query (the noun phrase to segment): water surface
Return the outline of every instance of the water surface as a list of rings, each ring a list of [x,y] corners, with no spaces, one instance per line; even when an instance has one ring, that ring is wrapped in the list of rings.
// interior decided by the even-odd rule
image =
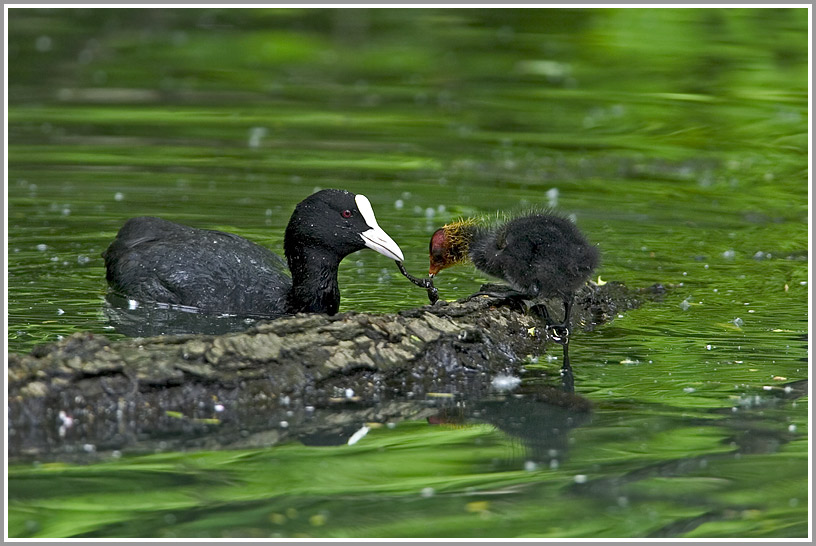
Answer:
[[[426,271],[428,237],[439,225],[461,216],[549,207],[571,216],[603,252],[599,277],[641,287],[659,283],[672,287],[664,297],[592,331],[575,334],[571,349],[577,392],[593,403],[592,413],[558,428],[549,409],[515,396],[413,400],[398,413],[378,408],[328,439],[276,442],[276,421],[255,447],[107,451],[81,442],[72,456],[13,459],[9,469],[9,536],[262,537],[466,536],[471,537],[803,537],[808,535],[808,267],[807,10],[469,10],[14,10],[9,11],[8,351],[21,352],[82,330],[123,338],[111,322],[101,254],[126,218],[145,214],[240,234],[282,253],[283,230],[294,205],[318,188],[338,187],[369,196],[380,225],[399,242],[414,275]],[[426,304],[426,294],[403,280],[390,260],[364,250],[341,263],[342,311],[391,312]],[[487,280],[469,266],[442,272],[436,285],[446,300],[467,296]],[[559,368],[558,358],[530,354],[525,384]],[[369,422],[369,433],[350,447],[346,440]],[[349,410],[327,408],[324,415],[349,416]]]

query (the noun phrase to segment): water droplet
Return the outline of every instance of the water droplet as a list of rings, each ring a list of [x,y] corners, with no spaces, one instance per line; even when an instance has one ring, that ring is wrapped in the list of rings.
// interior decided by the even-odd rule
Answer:
[[[547,198],[548,202],[548,206],[553,208],[557,207],[558,204],[559,192],[558,188],[551,188],[545,194]]]
[[[259,148],[263,139],[267,134],[267,129],[263,127],[254,127],[250,129],[248,143],[249,148]]]
[[[511,390],[515,388],[521,383],[521,379],[517,377],[505,374],[499,374],[493,378],[491,383],[493,388],[497,390],[503,391],[507,391]]]
[[[53,41],[50,36],[43,35],[36,38],[35,44],[35,49],[39,52],[46,52],[51,50],[53,45]]]

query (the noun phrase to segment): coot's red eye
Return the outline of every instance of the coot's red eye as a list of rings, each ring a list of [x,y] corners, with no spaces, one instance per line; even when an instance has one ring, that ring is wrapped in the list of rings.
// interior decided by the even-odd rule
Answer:
[[[353,215],[352,214],[351,210],[347,209],[345,210],[343,210],[342,213],[341,213],[344,218],[349,218]]]

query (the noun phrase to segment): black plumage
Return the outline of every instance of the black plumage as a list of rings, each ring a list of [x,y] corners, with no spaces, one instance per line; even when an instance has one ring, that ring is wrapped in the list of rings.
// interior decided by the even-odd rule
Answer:
[[[589,243],[574,223],[567,219],[551,214],[534,214],[517,218],[492,229],[481,227],[475,229],[469,252],[470,259],[477,268],[489,275],[503,279],[516,291],[532,298],[568,297],[586,283],[599,261],[598,248]]]
[[[336,313],[339,307],[340,292],[337,278],[339,263],[348,254],[367,247],[393,259],[403,260],[402,254],[396,243],[378,226],[366,197],[341,190],[323,190],[310,196],[296,206],[285,231],[284,250],[288,265],[275,253],[242,237],[224,232],[193,228],[158,218],[140,217],[127,220],[103,255],[106,267],[106,278],[112,290],[131,299],[189,307],[205,313],[213,313],[271,317],[300,312]]]
[[[589,242],[573,222],[554,213],[537,212],[515,218],[497,225],[483,225],[476,219],[466,219],[446,225],[432,235],[429,247],[430,259],[429,275],[433,277],[447,267],[469,261],[480,271],[508,282],[506,287],[483,287],[481,292],[520,302],[532,300],[532,310],[542,315],[550,329],[551,337],[564,345],[564,386],[572,391],[572,378],[568,352],[570,311],[575,291],[585,284],[599,263],[600,255],[598,248]],[[563,319],[559,322],[552,320],[543,299],[559,297],[563,303]]]
[[[600,256],[597,247],[590,243],[573,222],[556,214],[548,213],[532,213],[492,226],[484,226],[472,219],[451,223],[436,231],[431,238],[429,275],[433,276],[443,269],[464,262],[469,261],[486,274],[505,280],[518,295],[534,299],[543,299],[557,296],[563,298],[569,297],[588,280],[592,272],[598,265]]]

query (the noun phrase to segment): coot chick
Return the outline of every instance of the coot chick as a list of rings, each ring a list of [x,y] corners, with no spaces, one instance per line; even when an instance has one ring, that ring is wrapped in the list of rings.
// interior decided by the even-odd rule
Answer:
[[[553,337],[564,344],[565,368],[569,367],[567,348],[570,309],[575,291],[586,283],[599,261],[599,250],[587,240],[574,223],[567,219],[552,213],[538,212],[516,218],[496,226],[485,226],[475,219],[466,219],[446,225],[433,234],[429,245],[430,261],[429,275],[433,277],[443,269],[469,260],[480,270],[489,275],[505,280],[510,286],[500,293],[486,292],[516,300],[540,300],[553,297],[560,297],[564,304],[563,321],[559,324],[553,324],[543,303],[535,305],[534,309],[544,315],[548,325],[553,326]]]
[[[589,279],[592,272],[599,262],[599,252],[570,220],[551,213],[536,212],[525,216],[518,217],[494,227],[484,226],[474,219],[463,220],[446,225],[434,233],[429,244],[430,262],[429,274],[432,278],[443,269],[469,260],[480,270],[487,274],[507,281],[514,291],[531,299],[541,299],[559,296],[566,300]]]
[[[193,308],[201,312],[249,316],[272,317],[301,312],[337,314],[340,299],[338,268],[343,257],[367,247],[392,259],[404,260],[399,246],[379,227],[368,198],[342,190],[328,189],[314,193],[296,206],[285,231],[284,250],[291,278],[283,260],[270,250],[234,234],[194,228],[153,217],[140,217],[127,220],[103,255],[107,271],[106,278],[113,291],[140,302],[155,302]]]

